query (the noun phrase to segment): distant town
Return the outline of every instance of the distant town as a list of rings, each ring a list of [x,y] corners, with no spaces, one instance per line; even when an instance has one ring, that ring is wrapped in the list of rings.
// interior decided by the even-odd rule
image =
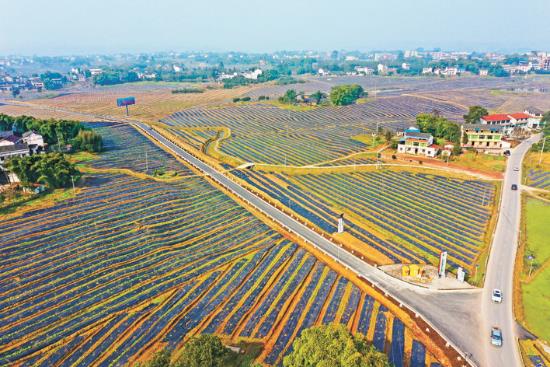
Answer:
[[[347,51],[317,52],[311,51],[281,52],[258,54],[235,52],[216,53],[200,52],[101,55],[87,56],[0,56],[0,92],[17,97],[24,91],[39,92],[47,90],[57,90],[71,84],[86,83],[96,85],[110,85],[143,81],[199,82],[212,81],[223,83],[225,88],[280,79],[285,84],[285,77],[309,74],[329,77],[333,75],[429,76],[440,77],[476,76],[485,77],[503,77],[528,74],[550,74],[550,51],[533,51],[526,53],[507,54],[494,52],[481,53],[477,52],[415,49],[417,50],[371,52]]]

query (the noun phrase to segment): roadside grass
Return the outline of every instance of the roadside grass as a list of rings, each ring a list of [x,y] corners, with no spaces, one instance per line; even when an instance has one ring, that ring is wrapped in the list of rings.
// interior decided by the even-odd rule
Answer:
[[[97,154],[84,151],[81,151],[76,153],[68,155],[68,158],[70,162],[75,163],[79,163],[92,161],[98,158],[100,156]]]
[[[370,134],[360,134],[351,137],[352,140],[355,140],[365,144],[367,149],[373,149],[380,146],[384,144],[384,139],[377,136],[373,140],[373,136]]]
[[[531,151],[526,156],[523,162],[522,176],[522,182],[527,185],[531,184],[528,175],[529,177],[529,170],[533,169],[534,170],[539,170],[550,171],[550,152],[546,152],[542,153],[542,157],[539,152],[535,152]],[[539,161],[541,162],[539,165]]]
[[[550,296],[550,243],[547,238],[550,238],[550,228],[548,225],[548,218],[550,218],[550,204],[528,197],[524,202],[525,223],[524,223],[526,232],[525,236],[526,244],[525,250],[523,254],[523,265],[521,277],[521,285],[522,317],[529,330],[542,339],[550,341]],[[534,257],[531,277],[528,275],[531,268],[531,262],[528,258],[529,254]]]
[[[71,198],[73,197],[73,193],[72,189],[56,189],[56,190],[38,195],[31,195],[24,198],[23,199],[0,207],[0,219],[5,220],[14,217],[22,215],[27,212],[33,210],[51,207],[57,203]],[[75,192],[77,196],[81,188],[76,188]]]
[[[255,164],[252,169],[256,171],[271,173],[284,173],[290,175],[320,174],[341,173],[366,172],[381,171],[386,170],[396,172],[401,172],[422,173],[428,175],[435,175],[464,180],[471,180],[473,176],[460,172],[456,172],[430,167],[424,167],[420,165],[382,165],[379,168],[376,164],[370,165],[359,165],[337,166],[333,167],[329,166],[324,167],[312,166],[289,166],[265,164]]]
[[[504,172],[506,167],[506,158],[502,156],[498,156],[483,154],[477,154],[474,152],[466,152],[461,155],[457,157],[452,161],[453,165],[476,170],[492,172]]]
[[[488,259],[495,229],[498,221],[498,214],[500,206],[500,202],[499,198],[501,197],[502,183],[501,181],[494,182],[495,188],[495,201],[491,203],[491,214],[483,240],[484,247],[483,248],[475,261],[475,269],[473,273],[468,275],[468,282],[472,285],[479,287],[483,286],[485,278]]]

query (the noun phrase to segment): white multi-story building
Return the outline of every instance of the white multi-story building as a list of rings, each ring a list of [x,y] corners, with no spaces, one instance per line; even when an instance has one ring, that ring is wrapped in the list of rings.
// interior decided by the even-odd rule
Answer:
[[[509,136],[515,128],[528,128],[530,129],[539,127],[542,114],[540,110],[536,110],[531,107],[532,112],[527,109],[524,112],[520,112],[508,114],[493,114],[484,116],[480,119],[480,123],[484,125],[494,125],[501,126],[505,135]]]
[[[471,148],[479,152],[483,152],[489,154],[495,154],[499,155],[504,153],[506,150],[510,149],[511,144],[503,139],[504,134],[502,126],[498,125],[474,124],[466,124],[461,126],[461,139],[463,148]],[[466,144],[464,137],[466,134]]]
[[[435,157],[439,151],[439,147],[433,143],[433,135],[426,133],[422,133],[416,128],[408,128],[405,132],[403,137],[398,145],[398,153],[418,155],[423,155],[427,157]]]

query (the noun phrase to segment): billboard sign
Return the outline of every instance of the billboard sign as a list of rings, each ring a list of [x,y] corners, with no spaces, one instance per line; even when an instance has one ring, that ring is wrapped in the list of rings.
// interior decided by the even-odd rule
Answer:
[[[131,105],[134,105],[135,103],[135,97],[127,97],[123,98],[117,98],[117,106],[120,107]]]

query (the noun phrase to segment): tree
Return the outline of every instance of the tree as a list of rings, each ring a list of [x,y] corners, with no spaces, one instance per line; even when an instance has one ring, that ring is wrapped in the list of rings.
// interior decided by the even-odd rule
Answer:
[[[311,95],[310,97],[314,100],[316,104],[320,104],[321,101],[326,98],[326,94],[322,92],[320,90],[312,94]]]
[[[386,143],[390,143],[392,141],[393,135],[392,131],[390,130],[386,130],[385,135],[385,137]]]
[[[461,136],[461,130],[459,125],[439,116],[424,113],[417,115],[416,119],[418,127],[422,132],[430,134],[437,138],[442,138],[451,142],[457,147],[460,148]],[[456,153],[459,153],[458,149]]]
[[[479,122],[480,118],[484,116],[488,115],[488,111],[484,108],[480,106],[470,106],[467,114],[462,116],[464,117],[465,123],[470,124],[480,123]]]
[[[372,345],[368,345],[365,339],[361,337],[352,336],[344,326],[339,324],[334,324],[310,328],[303,331],[300,337],[295,340],[293,344],[293,350],[288,356],[284,357],[283,364],[286,367],[389,367],[390,365],[386,355],[376,350]]]
[[[353,103],[358,99],[366,95],[366,94],[361,86],[357,84],[350,85],[343,85],[332,87],[330,94],[330,99],[333,104],[337,106],[349,105]]]
[[[213,335],[204,334],[197,337],[193,337],[185,344],[180,357],[177,362],[177,367],[225,367],[225,361],[229,355],[229,350],[222,344],[220,339]]]
[[[548,111],[544,113],[541,120],[541,125],[545,124],[543,125],[549,126],[550,124],[550,111]]]
[[[172,351],[168,349],[164,349],[154,354],[151,359],[143,363],[138,363],[133,366],[138,367],[187,367],[191,366],[210,367],[214,366],[233,367],[261,367],[261,365],[253,361],[256,356],[238,353],[224,347],[217,336],[209,335],[204,335],[190,339],[181,350]]]
[[[284,95],[279,98],[279,100],[281,103],[290,104],[294,104],[296,101],[297,96],[297,92],[293,89],[290,89],[286,91]]]
[[[73,148],[77,150],[81,150],[91,152],[100,152],[103,147],[103,143],[101,135],[100,135],[95,132],[91,130],[80,130],[74,140],[72,140]]]
[[[462,137],[462,144],[465,145],[467,144],[469,140],[468,141],[468,136],[465,132]]]
[[[139,364],[136,366],[141,367],[170,367],[171,365],[171,354],[169,350],[168,349],[164,349],[160,351],[156,353],[155,353],[152,359],[142,364]]]
[[[21,157],[14,157],[9,160],[7,164],[8,169],[16,174],[24,185],[28,185],[36,183],[45,184],[49,189],[62,188],[66,188],[71,186],[73,181],[77,182],[81,176],[80,172],[76,169],[75,165],[66,160],[65,156],[60,153],[50,153]]]

